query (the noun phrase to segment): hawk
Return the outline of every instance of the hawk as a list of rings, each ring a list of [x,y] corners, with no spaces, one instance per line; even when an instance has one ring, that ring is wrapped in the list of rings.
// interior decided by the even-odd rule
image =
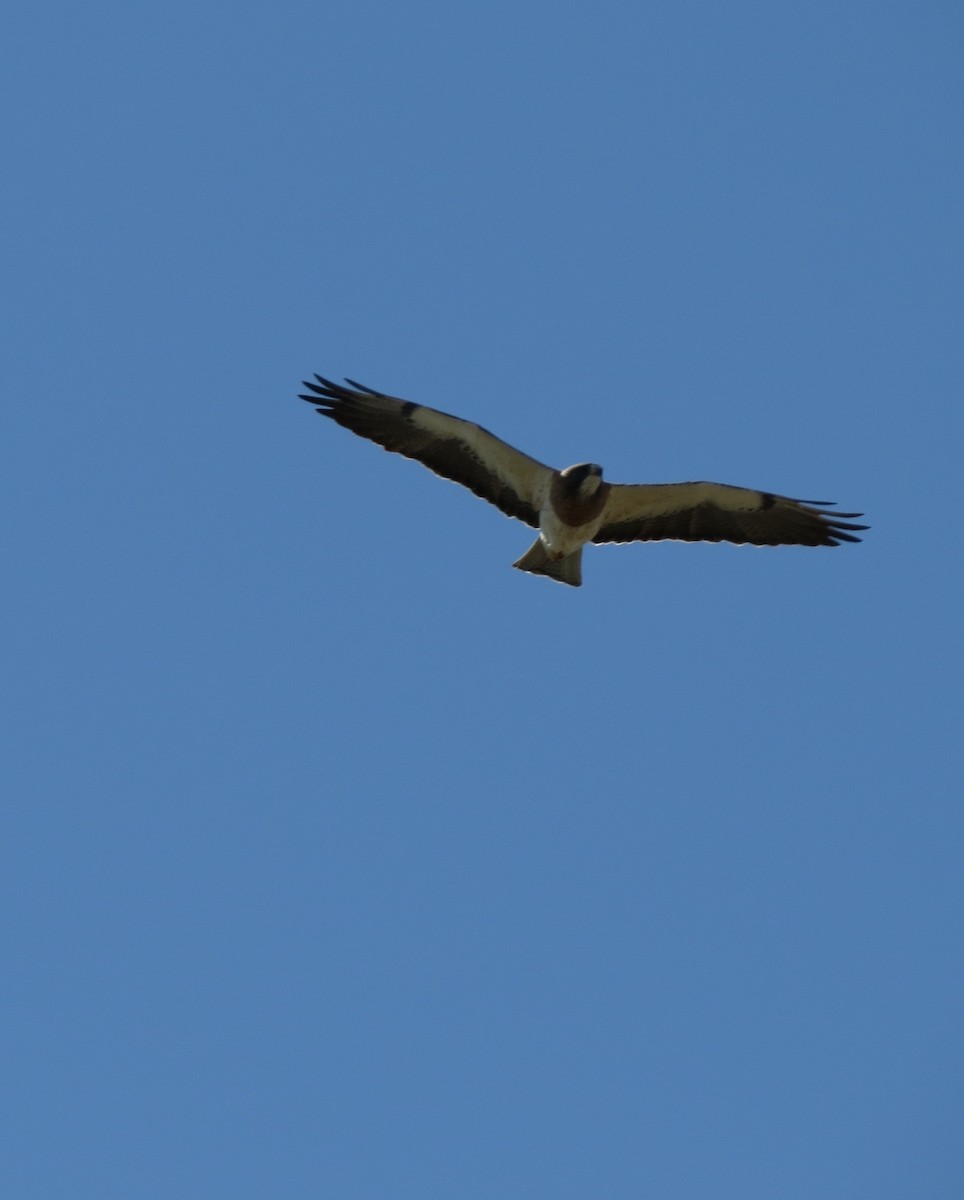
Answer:
[[[587,543],[620,543],[668,539],[762,545],[832,546],[861,540],[854,533],[869,528],[852,522],[863,514],[825,511],[832,502],[796,500],[771,492],[701,481],[663,484],[612,484],[604,481],[602,467],[587,461],[558,471],[528,456],[473,422],[379,392],[347,379],[345,387],[316,374],[300,398],[316,406],[321,415],[393,452],[418,460],[437,474],[465,486],[509,515],[540,531],[537,539],[512,566],[575,587],[581,586],[581,552]]]

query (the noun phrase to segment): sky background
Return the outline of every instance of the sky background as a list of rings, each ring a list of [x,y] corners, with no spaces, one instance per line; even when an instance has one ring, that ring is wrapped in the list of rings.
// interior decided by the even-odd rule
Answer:
[[[964,14],[957,3],[599,1],[81,4],[30,2],[8,11],[0,57],[4,121],[3,228],[2,718],[0,1072],[3,1194],[22,1200],[193,1196],[436,1200],[959,1198],[964,1187],[960,448],[964,381]],[[553,466],[594,459],[613,481],[715,480],[839,502],[873,524],[863,544],[833,550],[672,544],[588,548],[579,592],[510,569],[532,533],[459,488],[322,420],[295,397],[310,372],[353,379],[473,419]]]

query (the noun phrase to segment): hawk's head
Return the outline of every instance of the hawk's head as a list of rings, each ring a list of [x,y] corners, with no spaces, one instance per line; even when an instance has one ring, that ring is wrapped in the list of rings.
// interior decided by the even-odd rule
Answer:
[[[603,471],[600,465],[592,463],[581,463],[569,467],[560,472],[560,476],[564,484],[565,490],[568,494],[588,499],[596,494],[602,482]]]

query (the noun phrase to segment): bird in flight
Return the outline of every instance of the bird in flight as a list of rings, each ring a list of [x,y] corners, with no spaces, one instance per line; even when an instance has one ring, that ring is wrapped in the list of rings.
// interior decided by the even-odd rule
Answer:
[[[826,511],[831,502],[797,500],[769,492],[703,481],[662,484],[611,484],[604,481],[600,465],[582,462],[559,471],[531,458],[472,422],[370,389],[349,379],[344,386],[317,375],[300,398],[316,406],[318,412],[349,430],[403,456],[418,460],[434,472],[466,487],[507,514],[539,530],[539,536],[513,567],[576,587],[581,585],[581,555],[586,543],[620,543],[666,539],[764,545],[836,546],[841,542],[858,542],[855,532],[869,527],[851,522],[863,514]]]

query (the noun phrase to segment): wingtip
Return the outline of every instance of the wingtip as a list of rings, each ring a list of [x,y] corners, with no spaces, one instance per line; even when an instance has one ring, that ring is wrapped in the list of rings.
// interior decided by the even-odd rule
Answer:
[[[308,391],[308,395],[300,394],[299,398],[317,403],[320,398],[327,402],[358,400],[366,396],[380,397],[384,394],[346,377],[344,383],[340,383],[314,372],[314,383],[310,380],[302,380],[302,386]]]
[[[315,382],[308,380],[302,380],[302,386],[307,390],[307,394],[300,393],[299,398],[315,405],[321,404],[329,405],[347,396],[347,389],[323,376],[315,373],[314,378]],[[325,407],[317,410],[324,415],[330,415]]]
[[[865,531],[871,527],[867,524],[857,524],[853,519],[863,517],[863,512],[855,512],[825,511],[829,508],[834,508],[836,501],[796,501],[803,509],[808,509],[824,523],[830,537],[850,542],[859,542],[863,539],[851,535],[857,531]],[[835,546],[839,542],[829,542]]]

